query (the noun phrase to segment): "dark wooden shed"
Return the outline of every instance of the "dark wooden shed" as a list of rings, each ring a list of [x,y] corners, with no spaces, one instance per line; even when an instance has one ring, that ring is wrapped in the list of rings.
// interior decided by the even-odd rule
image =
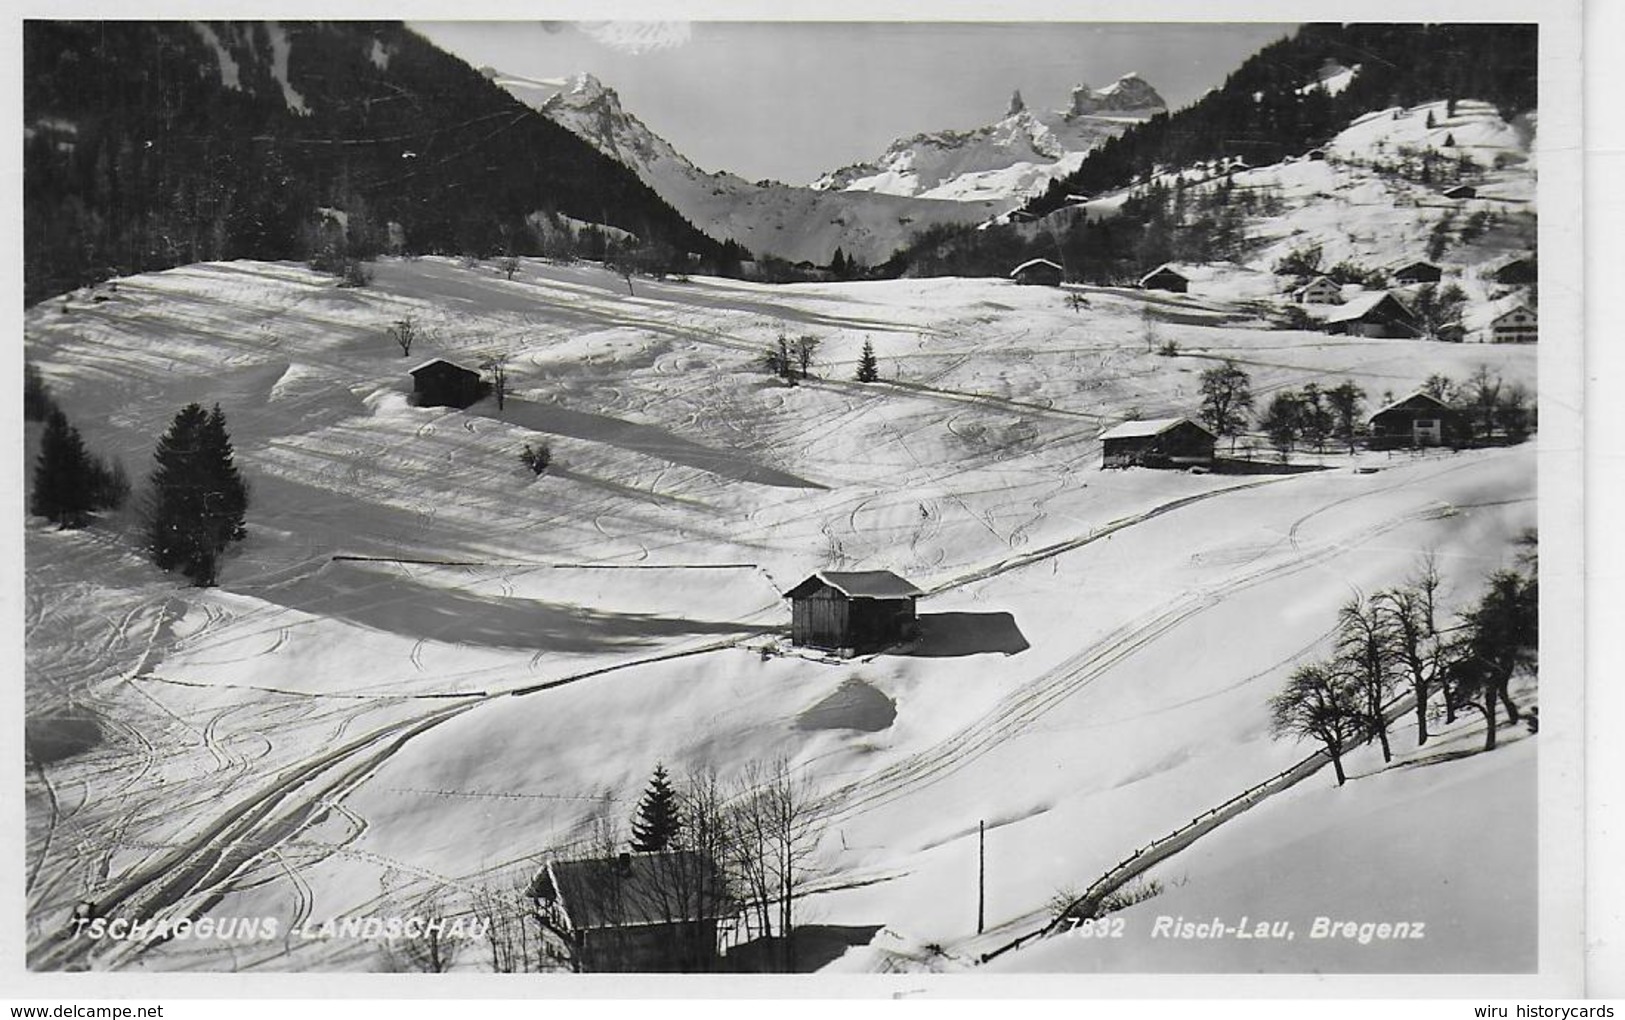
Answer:
[[[580,972],[692,972],[712,970],[721,952],[718,923],[736,915],[738,907],[719,868],[709,856],[690,850],[667,850],[647,853],[625,853],[612,857],[549,862],[533,879],[528,893],[538,904],[540,918],[569,946],[572,965]]]
[[[478,372],[438,358],[426,362],[410,370],[414,385],[413,389],[414,401],[418,406],[443,406],[466,408],[485,394],[485,387]]]
[[[1387,449],[1459,445],[1468,438],[1468,427],[1461,413],[1428,393],[1417,391],[1378,410],[1369,418],[1370,444],[1373,449]]]
[[[1533,255],[1513,259],[1502,264],[1494,270],[1493,275],[1495,282],[1505,285],[1523,285],[1536,283],[1538,279],[1537,261]]]
[[[1063,268],[1058,264],[1043,258],[1035,258],[1021,264],[1011,271],[1010,277],[1020,284],[1058,286],[1063,280]]]
[[[1100,435],[1103,446],[1103,467],[1173,467],[1212,463],[1215,456],[1216,436],[1206,428],[1186,418],[1127,421],[1112,427]]]
[[[1477,197],[1476,187],[1469,185],[1459,185],[1448,189],[1443,192],[1444,197],[1455,199],[1469,199]]]
[[[1440,281],[1443,272],[1439,266],[1423,261],[1415,261],[1398,267],[1391,272],[1391,277],[1394,282],[1403,284],[1426,283],[1436,283]]]
[[[916,628],[916,600],[923,592],[908,581],[886,570],[853,572],[819,571],[785,593],[792,603],[792,644],[822,649],[845,655],[855,655],[879,650],[912,637]]]
[[[1189,279],[1168,265],[1163,265],[1145,275],[1139,282],[1140,289],[1155,289],[1181,293],[1188,292]]]

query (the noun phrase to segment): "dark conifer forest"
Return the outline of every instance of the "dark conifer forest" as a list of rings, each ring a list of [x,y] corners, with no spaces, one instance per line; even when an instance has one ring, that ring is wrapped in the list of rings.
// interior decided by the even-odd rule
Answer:
[[[646,241],[714,261],[721,248],[677,215],[627,169],[515,100],[472,68],[396,23],[28,22],[24,29],[25,217],[25,297],[29,302],[103,278],[216,258],[308,258],[323,229],[321,208],[344,212],[352,243],[361,249],[488,254],[533,250],[525,218],[535,212],[558,213],[631,231]]]

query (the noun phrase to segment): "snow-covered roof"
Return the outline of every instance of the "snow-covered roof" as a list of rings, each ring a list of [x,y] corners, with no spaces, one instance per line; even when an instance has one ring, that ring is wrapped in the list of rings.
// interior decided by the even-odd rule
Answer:
[[[1342,287],[1327,276],[1317,276],[1292,292],[1296,294],[1303,294],[1313,289],[1323,289],[1328,286],[1341,293]]]
[[[1340,308],[1328,315],[1325,320],[1329,323],[1348,321],[1361,318],[1389,298],[1409,315],[1411,310],[1397,297],[1388,291],[1378,291],[1353,297]]]
[[[709,857],[692,850],[669,850],[614,857],[550,862],[532,885],[532,895],[559,903],[572,928],[577,931],[671,923],[694,918],[695,913],[704,913],[707,920],[727,916],[735,907],[725,892],[720,871]],[[691,892],[687,897],[674,897],[672,891],[680,881]],[[702,897],[693,893],[700,888],[712,889],[712,895]]]
[[[1377,416],[1406,404],[1418,398],[1428,401],[1444,409],[1450,409],[1448,405],[1438,398],[1422,390],[1418,389],[1379,408],[1370,415],[1368,421],[1374,420]]]
[[[1028,269],[1040,266],[1046,266],[1061,272],[1063,267],[1053,261],[1043,258],[1035,258],[1027,261],[1014,268],[1009,275],[1013,277]]]
[[[1144,438],[1159,435],[1182,423],[1188,423],[1211,435],[1211,431],[1199,424],[1183,417],[1173,418],[1133,420],[1120,423],[1103,432],[1097,437],[1101,440],[1131,438]]]
[[[408,370],[408,374],[415,374],[424,369],[436,364],[445,364],[463,371],[470,372],[474,371],[443,358],[436,357],[428,360]]]
[[[1165,263],[1150,271],[1140,278],[1141,285],[1146,281],[1162,273],[1170,273],[1183,279],[1189,280],[1188,274],[1179,267],[1172,263]]]
[[[1469,306],[1462,316],[1462,324],[1464,328],[1471,330],[1488,328],[1497,320],[1519,309],[1528,307],[1524,299],[1515,293],[1492,301],[1480,303]]]
[[[814,582],[821,582],[850,598],[868,598],[891,599],[916,597],[925,593],[905,579],[889,571],[884,570],[864,571],[825,571],[821,570],[787,592],[786,597],[795,597],[814,586]]]

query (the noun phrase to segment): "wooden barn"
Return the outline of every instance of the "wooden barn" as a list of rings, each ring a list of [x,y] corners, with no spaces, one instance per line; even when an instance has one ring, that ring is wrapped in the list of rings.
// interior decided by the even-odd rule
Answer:
[[[1215,456],[1216,436],[1206,428],[1186,418],[1126,421],[1113,427],[1100,434],[1104,454],[1102,468],[1131,466],[1168,467],[1211,464]]]
[[[1329,315],[1324,322],[1328,333],[1377,338],[1417,338],[1423,335],[1422,326],[1412,311],[1392,293],[1378,292],[1356,298]]]
[[[1494,269],[1492,277],[1496,283],[1510,286],[1535,284],[1538,280],[1537,260],[1534,256],[1516,258],[1503,263]]]
[[[436,357],[410,370],[414,385],[413,389],[414,401],[417,405],[426,407],[441,406],[465,408],[484,396],[484,388],[479,373]]]
[[[1327,277],[1319,276],[1293,292],[1293,297],[1297,302],[1308,305],[1342,304],[1342,287]]]
[[[1327,153],[1325,149],[1321,148],[1310,149],[1306,154],[1306,159],[1313,161],[1325,161],[1327,158]]]
[[[1035,285],[1059,286],[1064,275],[1063,267],[1052,261],[1042,258],[1035,258],[1018,265],[1008,275],[1019,284]]]
[[[718,922],[735,917],[739,906],[729,893],[724,877],[712,858],[692,850],[668,850],[644,853],[622,853],[617,857],[551,861],[534,877],[527,894],[536,901],[543,924],[568,945],[573,969],[589,972],[698,972],[712,970],[721,953]]]
[[[1460,185],[1449,188],[1443,192],[1444,197],[1457,200],[1464,199],[1471,199],[1477,197],[1477,192],[1475,187],[1470,185]]]
[[[1394,282],[1402,284],[1435,283],[1439,282],[1442,276],[1442,271],[1439,266],[1423,261],[1414,261],[1397,267],[1391,271],[1390,276]]]
[[[792,645],[830,650],[844,656],[874,652],[912,637],[916,628],[916,600],[923,592],[908,581],[886,570],[853,572],[818,571],[785,594],[792,602]]]
[[[1414,448],[1459,444],[1468,438],[1468,427],[1460,412],[1425,392],[1417,391],[1378,410],[1369,419],[1371,448],[1375,449]]]
[[[1524,305],[1520,304],[1492,318],[1490,325],[1490,340],[1494,343],[1531,343],[1538,341],[1538,319],[1536,312]]]
[[[1154,289],[1180,293],[1187,293],[1189,285],[1189,280],[1170,266],[1165,264],[1150,272],[1141,278],[1138,285],[1142,289]]]

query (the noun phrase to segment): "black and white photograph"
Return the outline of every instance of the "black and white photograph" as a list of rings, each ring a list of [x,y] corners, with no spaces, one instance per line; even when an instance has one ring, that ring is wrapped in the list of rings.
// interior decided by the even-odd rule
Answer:
[[[1504,993],[1582,991],[1579,199],[1577,145],[1577,10],[1462,19],[1258,21],[1240,4],[1199,20],[966,19],[462,20],[449,4],[439,18],[397,21],[31,16],[21,22],[20,421],[16,426],[16,687],[18,968],[30,975],[378,975],[561,994],[698,975],[721,997],[771,975],[816,987],[1088,989],[1094,981],[1315,977],[1341,993],[1467,977]]]

